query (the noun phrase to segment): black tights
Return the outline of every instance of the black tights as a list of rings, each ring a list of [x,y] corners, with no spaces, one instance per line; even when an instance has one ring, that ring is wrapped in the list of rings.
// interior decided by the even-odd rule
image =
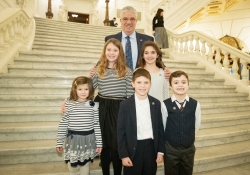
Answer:
[[[121,175],[122,167],[122,161],[119,159],[118,150],[116,150],[109,148],[103,148],[101,154],[101,163],[103,175],[110,175],[110,164],[112,161],[114,171],[114,175]]]

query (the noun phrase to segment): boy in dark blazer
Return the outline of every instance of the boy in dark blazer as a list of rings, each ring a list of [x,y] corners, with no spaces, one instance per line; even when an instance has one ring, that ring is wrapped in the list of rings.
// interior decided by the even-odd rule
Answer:
[[[161,107],[160,101],[153,97],[148,95],[149,90],[151,85],[151,78],[149,73],[146,69],[139,68],[133,73],[132,84],[135,90],[135,94],[126,100],[121,102],[118,116],[118,124],[117,128],[118,132],[118,150],[119,156],[122,161],[124,168],[124,175],[155,175],[157,168],[157,163],[161,163],[163,159],[164,149],[164,140],[163,136],[164,132],[162,120]]]
[[[173,93],[172,97],[163,101],[162,110],[162,114],[165,131],[164,135],[165,141],[165,148],[164,161],[165,175],[192,175],[194,162],[195,148],[194,144],[195,138],[195,132],[199,131],[201,120],[201,110],[199,102],[192,98],[188,97],[187,92],[189,88],[189,83],[188,76],[185,72],[181,71],[174,71],[170,76],[169,83]]]

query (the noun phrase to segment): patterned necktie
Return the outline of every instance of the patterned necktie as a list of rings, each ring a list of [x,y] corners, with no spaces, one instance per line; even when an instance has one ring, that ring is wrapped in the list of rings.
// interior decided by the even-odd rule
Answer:
[[[186,100],[185,100],[182,102],[181,103],[176,100],[176,102],[180,104],[180,108],[181,112],[183,111],[184,107],[183,106]]]
[[[128,67],[133,70],[133,67],[132,54],[131,46],[130,37],[128,36],[124,38],[128,39],[127,40],[126,44],[125,49],[126,58]]]

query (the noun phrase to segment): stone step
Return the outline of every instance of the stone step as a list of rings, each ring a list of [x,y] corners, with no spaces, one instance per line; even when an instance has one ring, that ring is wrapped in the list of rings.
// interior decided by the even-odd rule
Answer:
[[[221,113],[238,112],[245,111],[249,110],[249,107],[246,107],[250,105],[250,101],[239,101],[237,102],[230,102],[212,103],[203,103],[201,104],[202,114],[212,114]]]
[[[98,49],[102,50],[104,46],[104,41],[102,46],[101,43],[89,43],[88,45],[84,45],[85,42],[77,42],[77,43],[75,42],[66,40],[66,42],[64,41],[62,42],[59,40],[43,41],[35,40],[33,44],[33,49],[34,47],[43,46],[48,46],[46,47],[56,46],[65,48],[66,47],[72,47],[87,48]]]
[[[68,93],[62,94],[28,94],[23,94],[22,90],[20,94],[11,94],[10,96],[10,91],[8,91],[8,90],[1,92],[5,94],[0,94],[0,107],[19,106],[60,106],[61,102],[67,97],[70,91],[68,88]],[[222,103],[226,100],[228,102],[239,102],[237,101],[244,102],[250,102],[248,101],[247,100],[247,94],[243,93],[235,93],[230,96],[222,94],[189,94],[189,96],[193,98],[198,100],[201,104],[201,105],[207,103],[212,103],[217,104]]]
[[[9,75],[14,74],[20,74],[20,76],[26,77],[24,76],[29,76],[29,74],[39,75],[43,77],[58,76],[62,76],[62,79],[65,76],[71,76],[75,78],[79,76],[89,76],[89,70],[83,70],[79,69],[71,70],[64,69],[66,70],[60,69],[55,70],[51,69],[45,69],[47,68],[41,69],[26,69],[14,68],[16,69],[10,68],[9,71]]]
[[[250,111],[248,110],[245,111],[237,112],[222,113],[208,114],[203,114],[202,112],[202,119],[201,128],[214,128],[228,126],[232,126],[244,124],[250,123]]]
[[[46,27],[49,30],[53,29],[62,31],[65,30],[67,31],[73,28],[75,29],[70,31],[73,31],[71,32],[84,31],[89,31],[93,33],[94,30],[94,33],[101,31],[109,33],[116,32],[120,32],[121,30],[122,29],[113,27],[105,26],[98,26],[87,24],[83,24],[71,22],[60,22],[58,23],[54,21],[47,22],[47,21],[36,20],[36,25],[38,29]],[[68,27],[71,26],[70,28]]]
[[[37,140],[52,139],[56,139],[57,131],[59,123],[59,121],[54,122],[50,121],[51,122],[36,122],[16,123],[1,123],[0,126],[1,126],[0,131],[0,141],[8,141],[27,140]]]
[[[203,147],[215,145],[227,144],[237,142],[243,141],[250,140],[250,123],[246,124],[234,126],[231,126],[215,128],[211,128],[201,129],[196,133],[195,144],[196,148],[201,147]]]
[[[96,58],[96,61],[92,61],[91,64],[81,63],[76,63],[78,62],[73,63],[69,63],[51,62],[26,62],[19,64],[20,61],[15,61],[15,64],[11,65],[8,65],[9,71],[9,72],[19,69],[37,70],[51,70],[51,69],[56,71],[57,70],[68,70],[66,71],[75,70],[90,70],[90,68],[94,67],[98,61]],[[206,73],[203,69],[195,69],[194,67],[190,66],[191,67],[187,66],[186,67],[181,69],[186,72],[191,76],[194,76],[189,74],[193,74],[204,75],[208,76],[212,77],[215,75]],[[175,66],[172,67],[172,65],[168,65],[168,69],[169,69],[173,72],[180,69]]]
[[[55,41],[61,41],[63,43],[67,43],[69,42],[67,41],[83,42],[84,40],[85,44],[88,43],[95,43],[95,44],[99,43],[100,45],[104,45],[104,38],[96,39],[98,40],[93,40],[93,38],[82,38],[84,37],[80,38],[79,37],[77,38],[67,38],[67,40],[69,40],[64,42],[64,40],[62,40],[62,36],[57,36],[43,35],[45,36],[41,35],[36,35],[35,40],[36,41],[46,41],[46,39],[50,39],[52,42]]]
[[[196,149],[194,165],[194,173],[199,172],[207,171],[209,170],[221,168],[240,164],[250,162],[250,150],[249,143],[250,145],[250,140],[239,142],[234,143],[219,145],[206,147],[198,148]]]
[[[207,171],[213,169],[221,168],[227,166],[231,166],[248,162],[250,162],[250,146],[249,148],[250,140],[245,141],[227,144],[197,148],[196,150],[194,166],[194,173],[197,172]],[[1,149],[0,154],[2,159],[0,159],[0,164],[15,164],[24,162],[27,163],[41,162],[58,161],[62,161],[63,158],[59,156],[55,153],[55,139],[51,140],[16,141],[10,142],[0,142],[0,147]]]
[[[56,121],[32,122],[24,122],[26,123],[18,122],[20,123],[6,122],[0,123],[0,141],[6,141],[25,140],[29,140],[52,139],[56,139],[56,137],[58,126],[60,120]],[[241,125],[233,126],[229,126],[217,128],[208,128],[199,130],[197,134],[195,143],[196,147],[200,147],[230,143],[246,140],[250,139],[250,123]],[[12,109],[15,110],[15,108]]]
[[[62,35],[64,39],[67,38],[84,38],[82,39],[89,38],[95,38],[96,40],[100,40],[104,41],[104,39],[107,34],[105,35],[106,34],[101,31],[99,32],[101,33],[97,33],[97,31],[94,33],[88,31],[74,32],[76,31],[72,32],[71,30],[64,31],[66,30],[60,31],[62,30],[49,30],[48,32],[47,28],[41,27],[40,28],[36,30],[36,35],[45,36],[43,35],[51,36],[55,36],[62,37]]]
[[[66,63],[87,63],[91,62],[96,64],[98,62],[99,58],[99,57],[88,58],[83,55],[80,57],[72,57],[60,55],[60,57],[59,57],[55,55],[34,55],[23,53],[21,53],[19,57],[15,59],[15,63],[25,62],[25,64],[29,62],[47,62]],[[174,61],[164,57],[162,59],[164,63],[168,68],[168,66],[177,67],[177,64],[180,68],[184,67],[197,68],[196,64],[198,63],[194,62],[189,62],[185,63],[177,61]],[[204,70],[203,68],[199,68],[199,69]]]
[[[64,63],[68,64],[75,63],[82,63],[87,64],[91,63],[95,64],[98,62],[99,58],[100,57],[91,57],[93,58],[86,57],[82,55],[81,57],[74,57],[62,56],[58,57],[57,55],[50,55],[52,56],[42,55],[20,54],[19,58],[17,58],[14,60],[16,65],[16,63],[19,63],[24,62],[24,64],[35,62],[44,63],[42,62],[60,63]]]
[[[35,37],[35,42],[39,41],[40,42],[47,42],[58,43],[56,42],[65,43],[71,43],[75,45],[85,44],[84,45],[87,43],[90,45],[94,46],[98,44],[103,45],[104,45],[105,41],[104,43],[104,38],[98,40],[94,40],[90,38],[91,39],[87,38],[86,39],[80,38],[67,38],[67,40],[63,40],[61,37],[57,36],[37,35]]]
[[[4,93],[11,94],[69,94],[69,91],[71,87],[71,85],[72,81],[67,84],[53,84],[55,83],[49,84],[41,84],[41,82],[39,82],[31,84],[24,84],[20,82],[11,83],[11,79],[7,79],[10,80],[6,82],[1,80],[3,80],[4,79],[0,79],[0,85],[1,91],[0,89],[0,94],[6,94]],[[214,94],[229,93],[234,94],[235,92],[235,87],[233,86],[198,86],[194,85],[188,90],[189,94]],[[45,92],[44,88],[45,89],[47,90]]]
[[[209,171],[192,174],[195,175],[249,175],[250,171],[250,163],[242,163],[244,164],[235,165],[237,166],[225,167]]]
[[[4,74],[0,74],[0,82],[3,83],[22,83],[27,84],[25,83],[38,84],[71,84],[74,78],[78,77],[79,76],[89,76],[89,72],[85,74],[83,74],[80,72],[79,72],[75,75],[47,75],[35,74],[37,75],[29,74],[12,73]],[[189,78],[190,82],[190,86],[194,86],[192,85],[199,86],[207,86],[208,88],[211,86],[218,86],[216,85],[223,86],[224,84],[224,80],[222,79],[215,79],[207,77],[197,78],[192,76]]]
[[[67,166],[64,162],[44,162],[46,163],[42,163],[24,164],[26,163],[15,165],[0,165],[0,171],[4,174],[13,175],[17,175],[16,172],[18,172],[18,175],[28,175],[26,174],[33,175],[67,175],[69,174]],[[250,163],[244,163],[239,165],[223,168],[221,168],[214,170],[199,173],[195,173],[192,175],[249,175],[250,169]],[[100,175],[102,174],[101,169],[98,164],[99,164],[99,158],[97,158],[89,165],[91,165],[90,170],[90,175]],[[164,175],[164,171],[163,167],[158,164],[157,173],[156,175]],[[112,165],[111,167],[111,175],[113,175]]]
[[[61,56],[64,57],[82,57],[82,56],[90,58],[100,58],[101,52],[99,53],[95,51],[89,53],[89,52],[84,53],[82,52],[77,52],[61,51],[53,51],[49,50],[51,51],[41,50],[41,49],[39,50],[33,50],[30,52],[24,52],[20,51],[20,54],[33,55],[50,56],[56,56],[60,58]]]

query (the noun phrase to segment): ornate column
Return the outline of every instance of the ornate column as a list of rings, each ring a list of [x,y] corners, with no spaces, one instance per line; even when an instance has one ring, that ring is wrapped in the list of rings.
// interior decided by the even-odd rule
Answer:
[[[46,18],[51,19],[53,18],[53,14],[51,8],[51,0],[48,0],[48,10],[47,8],[48,11],[44,14],[46,14]]]
[[[104,1],[106,2],[106,11],[105,20],[103,21],[104,25],[105,26],[109,26],[110,25],[109,16],[109,10],[108,6],[109,0]]]

